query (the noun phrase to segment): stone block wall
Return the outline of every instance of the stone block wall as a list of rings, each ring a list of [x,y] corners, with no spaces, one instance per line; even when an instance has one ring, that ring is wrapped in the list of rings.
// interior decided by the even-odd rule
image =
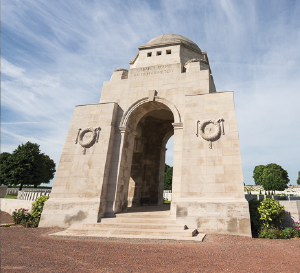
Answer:
[[[106,195],[108,179],[111,161],[114,136],[114,125],[116,118],[117,108],[117,104],[112,103],[78,106],[75,109],[66,140],[57,170],[50,198],[46,203],[44,208],[39,226],[53,226],[68,227],[72,225],[79,225],[85,222],[97,223],[98,219],[104,215],[106,203]],[[91,139],[93,140],[89,146],[81,146],[85,143],[90,143]],[[86,128],[91,128],[91,131],[84,132]]]

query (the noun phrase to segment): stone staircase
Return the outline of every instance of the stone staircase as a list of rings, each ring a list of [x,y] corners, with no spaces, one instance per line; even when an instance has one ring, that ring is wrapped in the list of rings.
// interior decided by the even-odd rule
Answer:
[[[128,208],[128,212],[116,214],[116,218],[102,218],[100,223],[90,224],[84,224],[79,227],[73,227],[69,228],[64,231],[52,234],[50,235],[75,236],[108,237],[121,238],[133,238],[156,239],[186,240],[195,241],[202,241],[206,234],[199,234],[193,229],[184,229],[184,226],[176,224],[175,217],[170,216],[170,209],[169,205],[162,205],[160,206],[148,206]]]

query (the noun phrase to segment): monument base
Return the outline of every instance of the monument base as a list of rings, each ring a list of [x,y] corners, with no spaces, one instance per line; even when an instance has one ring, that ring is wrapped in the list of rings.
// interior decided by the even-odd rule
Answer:
[[[176,203],[176,218],[177,222],[186,225],[190,228],[195,228],[201,233],[210,233],[227,234],[249,236],[251,237],[251,227],[248,202],[245,200],[232,200],[228,199],[222,200],[216,200],[208,199],[210,200],[192,201],[190,200],[186,201],[182,200]]]
[[[99,218],[103,217],[105,209],[105,202],[101,202],[101,207],[100,204],[100,200],[95,198],[96,199],[82,199],[75,198],[65,199],[51,198],[45,203],[39,226],[40,227],[57,227],[66,228],[70,227],[79,226],[83,224],[91,223],[96,224]]]

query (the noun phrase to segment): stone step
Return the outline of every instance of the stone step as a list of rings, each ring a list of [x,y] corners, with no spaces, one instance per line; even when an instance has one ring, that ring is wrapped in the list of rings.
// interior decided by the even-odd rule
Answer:
[[[116,217],[114,218],[146,218],[144,217],[151,218],[163,218],[170,217],[170,214],[161,214],[145,213],[124,213],[120,214],[116,214]]]
[[[62,236],[76,236],[93,237],[112,238],[133,239],[143,239],[170,240],[191,241],[195,241],[202,242],[206,234],[199,233],[197,236],[189,237],[173,236],[169,236],[163,235],[165,236],[151,235],[126,235],[124,234],[120,235],[114,234],[112,235],[108,234],[102,235],[104,234],[96,234],[90,233],[92,234],[87,234],[86,232],[76,233],[69,232],[67,235],[64,230],[63,232],[58,232],[53,234],[49,234],[49,235]]]
[[[66,230],[66,235],[71,233],[80,234],[84,234],[89,235],[93,234],[112,235],[137,235],[158,236],[163,236],[192,237],[192,230],[171,230],[147,229],[141,228],[143,229],[135,228],[109,228],[109,229],[105,227],[99,227],[95,228],[90,228],[86,229],[82,228],[74,229],[76,228],[71,228]]]
[[[182,225],[176,225],[176,223],[170,223],[166,222],[162,223],[147,223],[133,222],[129,223],[125,222],[126,223],[114,222],[110,222],[112,223],[107,223],[87,224],[83,224],[83,228],[87,229],[91,228],[96,229],[100,227],[107,228],[107,229],[114,228],[123,229],[121,228],[129,229],[127,228],[145,229],[149,229],[168,230],[184,230],[184,226]]]
[[[141,218],[127,217],[129,218],[124,217],[122,218],[103,218],[101,219],[101,223],[105,224],[110,223],[150,223],[161,224],[165,224],[167,223],[176,225],[176,220],[172,218],[171,219],[161,218]]]
[[[166,210],[166,206],[151,207],[128,208],[128,212],[116,214],[116,217],[112,218],[102,218],[100,223],[88,223],[81,226],[73,227],[69,228],[64,231],[53,234],[51,235],[74,236],[85,236],[102,237],[125,238],[166,239],[179,240],[203,241],[205,234],[199,234],[196,236],[192,236],[194,229],[188,229],[184,230],[184,225],[177,225],[175,216],[171,216],[169,210]]]

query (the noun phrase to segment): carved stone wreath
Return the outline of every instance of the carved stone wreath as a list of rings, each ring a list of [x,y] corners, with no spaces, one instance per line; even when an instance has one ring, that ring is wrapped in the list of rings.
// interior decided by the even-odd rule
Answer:
[[[79,143],[83,148],[83,154],[85,154],[87,148],[91,146],[96,142],[98,142],[100,127],[94,128],[91,127],[81,130],[81,128],[79,128],[77,136],[75,143],[76,145],[78,141]],[[91,139],[87,140],[84,141],[84,137],[86,133],[88,133],[91,132],[92,134],[92,135]]]
[[[214,141],[220,138],[221,134],[221,130],[223,135],[225,134],[224,129],[223,122],[225,121],[221,118],[220,118],[216,120],[211,119],[200,122],[198,119],[197,124],[197,131],[196,135],[198,136],[199,135],[205,140],[209,141],[209,147],[211,150],[212,146],[212,141]],[[210,124],[212,124],[214,129],[214,131],[213,132],[209,132],[205,131],[206,126]],[[222,123],[222,129],[220,124],[220,123]],[[199,125],[200,123],[200,127]]]

